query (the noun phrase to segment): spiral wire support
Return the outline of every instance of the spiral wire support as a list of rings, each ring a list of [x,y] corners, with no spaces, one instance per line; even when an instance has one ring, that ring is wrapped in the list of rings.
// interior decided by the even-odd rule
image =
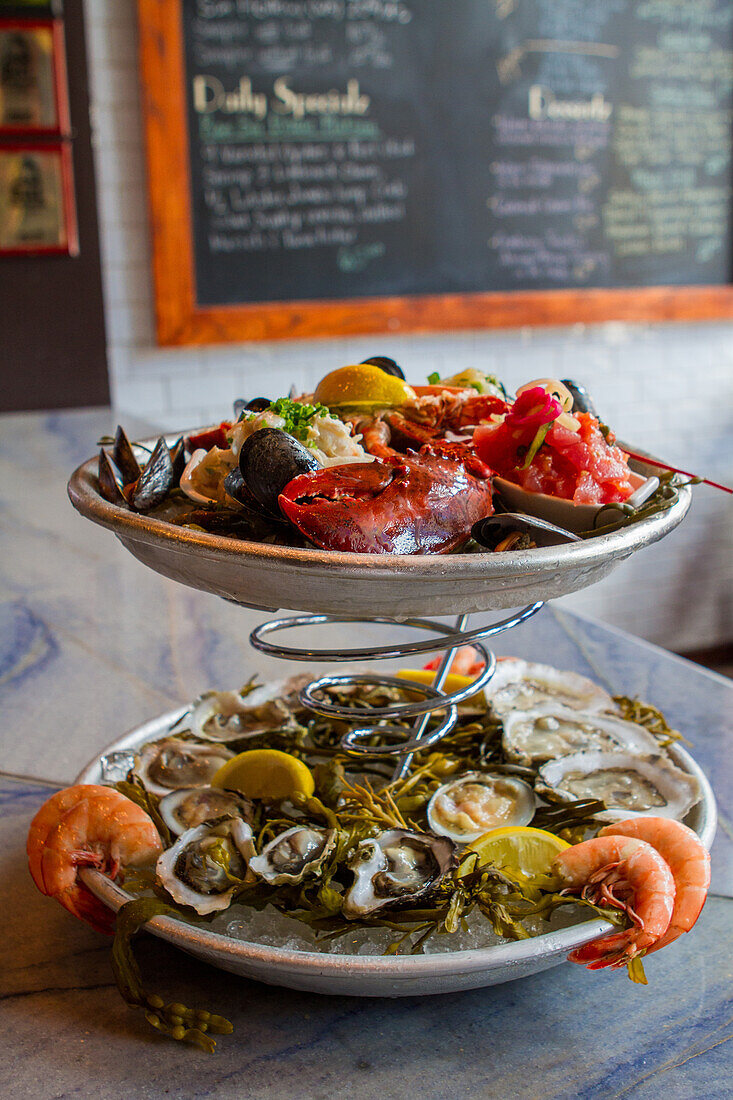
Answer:
[[[458,705],[485,687],[490,681],[496,669],[496,657],[482,642],[518,625],[539,611],[543,603],[537,602],[496,623],[467,630],[468,614],[458,616],[453,627],[431,619],[413,618],[400,621],[388,618],[358,619],[325,615],[305,615],[271,620],[255,628],[250,635],[251,646],[270,656],[298,661],[340,662],[393,659],[445,649],[431,685],[409,683],[410,692],[423,695],[420,700],[383,707],[344,706],[329,702],[325,693],[326,689],[370,685],[405,688],[408,682],[393,676],[348,672],[340,675],[326,674],[310,682],[299,693],[300,701],[319,715],[341,719],[356,725],[341,737],[340,745],[349,755],[398,757],[392,781],[405,777],[414,754],[440,742],[454,727],[458,717]],[[439,638],[380,647],[325,649],[279,645],[267,639],[271,635],[286,630],[317,626],[356,623],[381,624],[411,628],[438,634]],[[473,644],[483,664],[482,672],[466,687],[447,694],[442,689],[457,649],[466,644]],[[406,718],[416,718],[411,729],[396,723]],[[428,732],[431,716],[440,711],[438,724]],[[372,743],[375,737],[381,741],[377,746]]]

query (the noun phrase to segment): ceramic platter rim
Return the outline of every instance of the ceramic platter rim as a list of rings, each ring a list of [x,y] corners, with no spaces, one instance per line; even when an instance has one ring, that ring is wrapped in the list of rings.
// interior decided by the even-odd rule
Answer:
[[[375,599],[374,613],[381,613],[392,592],[399,601],[399,617],[445,611],[438,609],[437,600],[444,599],[446,585],[452,586],[458,603],[472,602],[471,610],[487,610],[517,606],[569,593],[597,580],[632,553],[664,537],[682,521],[691,504],[691,486],[679,487],[677,500],[668,510],[611,533],[575,543],[507,554],[379,555],[276,546],[191,530],[120,507],[105,500],[97,489],[95,457],[78,467],[69,481],[68,491],[72,504],[86,518],[113,531],[126,547],[148,565],[187,584],[267,611],[280,607],[320,612],[308,585],[324,578],[366,585],[350,608],[350,589],[333,597],[352,618],[368,612],[371,599]],[[284,602],[248,603],[230,573],[239,564],[243,572],[257,570],[264,579],[268,572],[287,583]],[[643,472],[660,472],[650,457],[649,466],[634,464]],[[165,435],[171,444],[182,433]],[[414,593],[404,587],[419,581]],[[514,591],[520,597],[511,602]]]
[[[525,940],[462,951],[412,956],[344,955],[288,949],[239,940],[166,917],[155,917],[145,925],[148,931],[222,969],[242,972],[247,968],[247,977],[289,987],[358,996],[395,995],[395,987],[376,993],[373,988],[375,980],[405,984],[397,995],[420,995],[498,983],[564,962],[568,953],[612,927],[599,918]],[[99,783],[102,779],[101,758],[110,752],[123,750],[165,735],[189,707],[181,707],[152,719],[113,742],[91,760],[76,778],[75,783]],[[716,803],[710,784],[697,763],[683,748],[673,745],[670,750],[677,764],[697,777],[702,786],[702,800],[695,809],[698,834],[708,850],[713,842],[717,821]],[[84,880],[102,902],[115,911],[131,896],[98,872],[84,872]],[[456,982],[443,990],[437,985],[442,979]],[[363,981],[369,983],[371,992],[362,988]],[[468,979],[468,984],[459,982],[462,976]],[[329,980],[334,983],[334,990],[328,988]],[[523,964],[532,968],[521,970]]]

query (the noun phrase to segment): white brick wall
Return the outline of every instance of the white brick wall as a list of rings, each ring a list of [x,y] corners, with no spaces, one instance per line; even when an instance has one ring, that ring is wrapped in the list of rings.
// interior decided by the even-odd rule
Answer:
[[[328,369],[375,354],[390,354],[402,364],[410,380],[422,381],[428,373],[471,364],[499,373],[511,387],[538,376],[576,377],[595,394],[597,405],[618,435],[679,465],[731,484],[733,473],[733,324],[631,326],[614,322],[603,326],[373,338],[359,338],[169,350],[155,347],[136,49],[136,26],[133,0],[86,0],[86,14],[110,367],[114,403],[120,415],[142,415],[170,429],[224,418],[235,396],[282,395],[293,384],[308,390]],[[710,645],[733,638],[733,516],[730,496],[700,486],[688,521],[668,539],[626,563],[604,582],[565,600],[565,604],[673,649]]]

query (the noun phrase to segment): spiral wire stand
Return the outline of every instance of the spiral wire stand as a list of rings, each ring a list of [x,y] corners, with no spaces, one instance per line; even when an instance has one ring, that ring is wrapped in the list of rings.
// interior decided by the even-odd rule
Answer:
[[[340,744],[346,754],[372,757],[397,757],[393,781],[403,778],[409,770],[414,753],[438,743],[453,729],[458,717],[458,705],[485,687],[494,675],[497,657],[482,642],[520,624],[538,612],[544,603],[537,602],[496,623],[467,630],[468,614],[458,616],[453,627],[431,619],[411,618],[400,621],[388,618],[353,619],[322,615],[306,615],[271,620],[255,628],[250,635],[251,646],[270,656],[297,661],[341,662],[392,659],[441,650],[445,650],[431,685],[409,683],[409,690],[424,697],[417,701],[382,707],[343,706],[328,701],[325,689],[355,687],[367,685],[406,688],[407,682],[394,676],[349,672],[340,675],[326,674],[310,682],[299,693],[300,701],[319,715],[341,719],[356,725],[342,736]],[[337,649],[314,649],[303,646],[287,647],[267,639],[280,631],[314,626],[359,623],[407,627],[437,634],[439,638],[380,647]],[[482,671],[466,688],[446,694],[442,689],[457,649],[466,644],[473,644],[483,664]],[[416,718],[410,731],[395,723],[406,718]],[[431,716],[440,711],[439,723],[428,733]],[[369,743],[375,736],[381,740],[378,746]]]

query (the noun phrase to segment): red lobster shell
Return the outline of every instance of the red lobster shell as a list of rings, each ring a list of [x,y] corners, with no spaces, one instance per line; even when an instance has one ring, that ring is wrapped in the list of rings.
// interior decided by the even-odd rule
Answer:
[[[336,466],[297,476],[285,488],[277,500],[282,512],[310,541],[325,549],[364,553],[413,554],[447,552],[461,545],[469,536],[471,527],[477,520],[492,514],[491,470],[475,456],[422,453],[387,457],[373,462]]]

